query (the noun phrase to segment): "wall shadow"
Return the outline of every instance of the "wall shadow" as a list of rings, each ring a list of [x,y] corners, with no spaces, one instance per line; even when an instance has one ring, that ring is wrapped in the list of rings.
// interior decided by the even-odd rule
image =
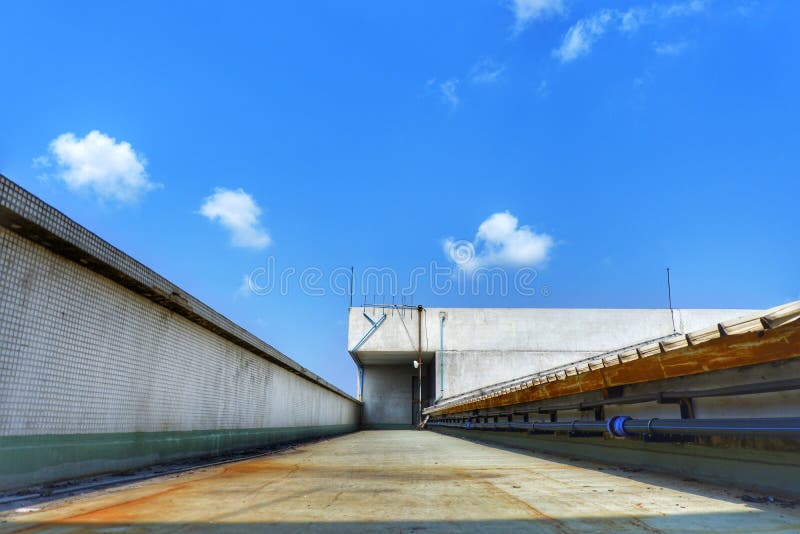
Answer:
[[[435,431],[441,435],[458,439],[499,450],[503,450],[556,463],[604,473],[609,476],[617,476],[653,486],[659,486],[691,494],[709,497],[727,502],[739,504],[745,503],[748,507],[761,512],[789,511],[796,510],[800,513],[800,497],[790,494],[770,492],[751,487],[724,484],[719,482],[704,480],[699,476],[682,474],[659,469],[649,469],[645,467],[632,467],[615,463],[606,463],[569,454],[557,454],[505,443],[500,443],[481,438],[480,434],[461,435],[447,431],[443,432]],[[572,440],[601,440],[601,438],[568,438]],[[523,433],[499,432],[499,434],[518,434],[524,437]],[[800,492],[800,481],[797,481],[797,491]]]

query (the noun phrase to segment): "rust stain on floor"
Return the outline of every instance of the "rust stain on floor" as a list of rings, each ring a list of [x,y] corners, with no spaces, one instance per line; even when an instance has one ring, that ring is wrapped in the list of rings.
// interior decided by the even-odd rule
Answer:
[[[268,456],[151,480],[55,502],[33,513],[9,513],[1,517],[0,532],[109,530],[120,531],[230,530],[234,532],[267,527],[272,531],[289,532],[313,530],[350,532],[431,530],[449,532],[470,531],[493,532],[528,531],[561,533],[578,532],[676,532],[699,531],[750,532],[756,531],[791,532],[800,531],[800,512],[773,505],[745,503],[723,488],[686,482],[672,476],[596,469],[594,465],[507,450],[429,432],[403,431],[367,431],[311,444]]]

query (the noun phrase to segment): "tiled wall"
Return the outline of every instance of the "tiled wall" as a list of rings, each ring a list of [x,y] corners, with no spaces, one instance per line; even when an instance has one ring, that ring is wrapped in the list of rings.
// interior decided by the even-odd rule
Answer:
[[[172,431],[356,424],[358,411],[354,402],[255,355],[149,300],[4,228],[0,230],[0,436],[44,434],[75,434]]]
[[[136,286],[136,290],[152,300],[164,297],[171,299],[175,297],[181,308],[197,322],[201,323],[225,337],[236,340],[237,344],[252,347],[256,352],[280,363],[283,367],[300,373],[326,388],[345,394],[315,374],[215,311],[207,305],[137,261],[31,194],[4,176],[0,175],[0,224],[72,259],[129,287]]]

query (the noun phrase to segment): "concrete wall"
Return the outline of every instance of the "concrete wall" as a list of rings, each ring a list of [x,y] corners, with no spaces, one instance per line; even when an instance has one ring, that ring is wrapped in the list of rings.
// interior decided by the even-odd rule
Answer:
[[[242,330],[65,217],[0,177],[0,408],[0,490],[102,472],[130,468],[194,455],[205,455],[351,431],[358,427],[361,404]],[[154,293],[150,296],[130,279],[146,280]],[[75,249],[84,255],[85,263],[64,257]],[[180,295],[158,303],[158,295]]]
[[[415,371],[410,365],[394,365],[390,366],[366,366],[364,372],[364,389],[362,399],[364,403],[362,422],[366,428],[386,428],[396,426],[411,426],[414,406],[412,395],[412,381]]]
[[[512,308],[428,308],[423,312],[422,351],[431,354],[436,353],[435,370],[444,369],[438,378],[437,393],[446,398],[472,390],[548,369],[633,344],[673,334],[673,320],[669,310],[657,309],[546,309]],[[403,316],[394,311],[357,352],[358,359],[373,364],[384,362],[406,362],[414,358],[417,347],[417,319],[408,312]],[[674,309],[675,329],[679,332],[689,332],[732,318],[748,314],[755,310]],[[349,347],[354,347],[370,326],[360,307],[350,309],[348,339]],[[440,313],[446,314],[442,332],[444,353],[440,352]],[[378,309],[373,319],[381,315]],[[374,313],[367,307],[367,314]]]
[[[521,351],[508,350],[486,351],[463,350],[461,351],[445,351],[442,358],[442,353],[436,352],[436,369],[442,369],[443,380],[439,380],[437,396],[447,397],[516,378],[539,371],[548,369],[600,353],[596,351],[574,352],[544,351]]]

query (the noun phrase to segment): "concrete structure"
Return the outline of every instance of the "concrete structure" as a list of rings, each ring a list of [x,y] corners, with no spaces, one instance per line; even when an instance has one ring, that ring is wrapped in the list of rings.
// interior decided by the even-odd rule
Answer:
[[[641,469],[670,471],[736,485],[795,494],[800,493],[800,360],[800,305],[799,301],[767,310],[597,310],[563,309],[425,309],[413,319],[410,310],[350,309],[350,353],[359,365],[365,424],[375,427],[411,418],[407,406],[416,404],[410,376],[416,372],[411,365],[421,351],[424,364],[423,407],[432,430],[545,452],[558,453]]]
[[[0,490],[103,472],[124,470],[153,463],[352,431],[358,429],[361,404],[164,279],[0,175]]]
[[[665,470],[741,486],[750,485],[766,490],[800,494],[800,347],[800,300],[688,333],[615,351],[449,399],[426,409],[435,430],[547,452],[553,452],[651,470]]]
[[[772,506],[774,501],[790,507],[794,502],[750,493],[800,494],[800,301],[765,310],[397,309],[350,309],[348,349],[359,368],[358,402],[4,178],[0,179],[0,491],[170,461],[347,433],[357,429],[409,427],[420,404],[434,432],[366,431],[258,459],[204,468],[66,502],[50,502],[40,514],[12,513],[1,519],[0,531],[54,526],[109,528],[136,523],[145,530],[195,529],[206,524],[302,530],[307,523],[339,531],[395,529],[593,531],[684,531],[688,529],[797,531],[799,514]],[[0,510],[23,498],[46,502],[52,486],[35,496],[0,495]],[[532,452],[518,453],[454,439],[465,437]],[[708,481],[740,488],[728,493]],[[678,472],[677,479],[656,471]],[[421,372],[411,365],[420,357]]]
[[[363,427],[374,429],[407,428],[415,421],[418,392],[418,372],[409,364],[403,365],[372,365],[363,367],[363,390],[362,399],[364,403],[363,407],[362,418]],[[423,385],[424,391],[429,391],[428,376],[428,367],[423,367]]]
[[[242,462],[201,469],[175,477],[165,477],[60,501],[39,503],[0,516],[0,532],[58,529],[68,530],[203,531],[245,532],[252,530],[274,532],[541,532],[545,533],[620,532],[682,533],[689,532],[797,532],[800,528],[800,509],[787,500],[752,492],[711,485],[685,476],[678,477],[590,462],[565,461],[562,457],[530,453],[494,446],[486,446],[430,432],[398,431],[361,432]]]
[[[750,310],[679,309],[675,310],[643,309],[525,309],[425,308],[422,313],[423,402],[426,406],[476,390],[638,343],[666,338],[677,332],[686,332],[754,312]],[[417,357],[418,319],[416,310],[378,309],[355,307],[349,310],[348,346],[361,371],[359,394],[364,403],[364,423],[373,427],[413,423],[417,372],[411,365]],[[386,315],[378,327],[373,326]]]

